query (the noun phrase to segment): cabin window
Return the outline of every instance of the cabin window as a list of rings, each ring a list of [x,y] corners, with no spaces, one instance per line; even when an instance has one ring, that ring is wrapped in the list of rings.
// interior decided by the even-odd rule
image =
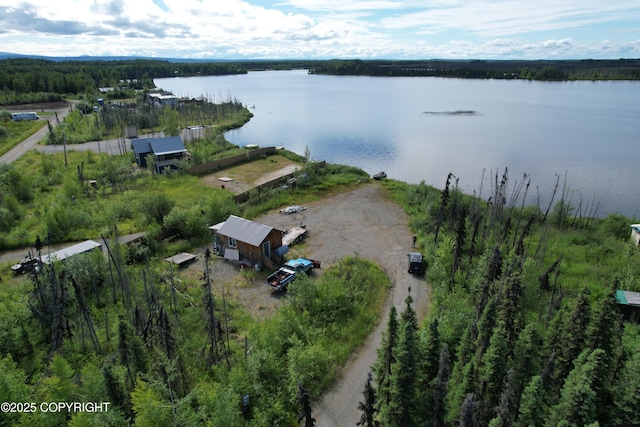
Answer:
[[[235,248],[237,247],[237,243],[235,238],[233,238],[229,237],[229,246]]]
[[[268,258],[270,258],[271,254],[270,242],[268,241],[263,244],[263,254]]]

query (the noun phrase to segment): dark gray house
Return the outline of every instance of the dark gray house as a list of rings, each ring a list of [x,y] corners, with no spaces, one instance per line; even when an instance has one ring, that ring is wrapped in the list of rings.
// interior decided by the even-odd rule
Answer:
[[[139,138],[131,140],[131,148],[135,156],[136,163],[142,167],[147,167],[147,155],[154,155],[154,165],[156,173],[161,173],[166,167],[175,168],[178,160],[188,157],[188,153],[180,136],[173,136],[161,138]]]

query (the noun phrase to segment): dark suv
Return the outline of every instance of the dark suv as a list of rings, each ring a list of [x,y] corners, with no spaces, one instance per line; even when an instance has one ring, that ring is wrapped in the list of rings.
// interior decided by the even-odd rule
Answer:
[[[425,265],[422,254],[418,252],[409,252],[408,255],[408,272],[411,274],[418,274],[420,275],[425,274]]]

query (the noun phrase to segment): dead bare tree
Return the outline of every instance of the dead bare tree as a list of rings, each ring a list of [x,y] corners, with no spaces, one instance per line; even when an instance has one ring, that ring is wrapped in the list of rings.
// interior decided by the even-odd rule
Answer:
[[[555,183],[551,198],[548,205],[544,215],[541,221],[541,223],[545,223],[546,220],[548,216],[550,210],[553,204],[555,197],[559,184],[560,177],[557,173],[556,176],[556,183]]]

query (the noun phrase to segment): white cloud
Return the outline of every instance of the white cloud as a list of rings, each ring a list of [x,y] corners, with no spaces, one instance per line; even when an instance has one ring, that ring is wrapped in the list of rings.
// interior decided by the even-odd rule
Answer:
[[[563,1],[551,0],[528,1],[516,0],[500,0],[498,1],[466,1],[450,7],[437,7],[399,15],[383,19],[380,26],[390,29],[398,29],[417,28],[432,32],[436,30],[456,30],[476,33],[482,36],[493,37],[570,28],[603,22],[623,19],[631,12],[640,13],[640,2],[636,0],[621,3],[603,2],[596,0],[567,0]]]
[[[164,7],[160,7],[151,0],[25,0],[19,3],[0,0],[0,43],[13,52],[52,55],[125,55],[135,53],[153,56],[194,57],[254,57],[277,58],[313,57],[320,58],[350,57],[413,58],[444,57],[461,58],[563,55],[574,58],[585,55],[640,56],[637,34],[640,19],[640,0],[611,3],[593,0],[537,0],[437,0],[426,2],[422,0],[245,0],[205,1],[199,0],[163,0]],[[625,23],[601,29],[610,22]]]

